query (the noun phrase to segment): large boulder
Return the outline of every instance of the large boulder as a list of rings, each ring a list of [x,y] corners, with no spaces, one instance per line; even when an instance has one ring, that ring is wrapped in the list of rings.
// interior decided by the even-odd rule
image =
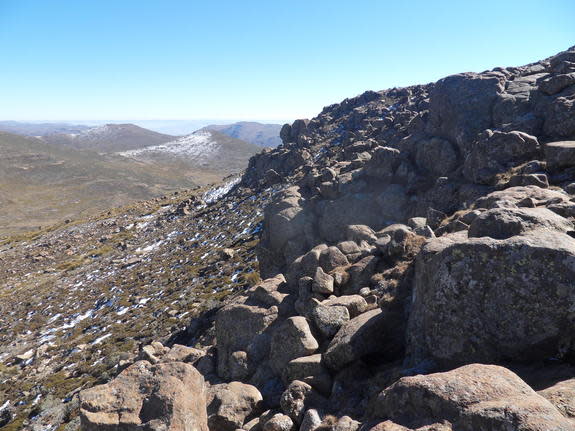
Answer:
[[[511,132],[503,132],[486,130],[474,144],[472,150],[465,159],[464,168],[464,174],[468,180],[481,184],[495,184],[498,175],[523,162],[529,161],[537,158],[540,147],[536,137],[524,133],[515,131]]]
[[[402,378],[382,392],[374,404],[372,414],[377,417],[388,418],[399,424],[414,428],[435,422],[446,421],[451,423],[455,431],[476,431],[480,430],[499,431],[519,430],[524,431],[566,431],[574,429],[575,424],[566,418],[548,401],[539,395],[511,371],[499,366],[472,364],[448,372]]]
[[[542,227],[563,232],[568,232],[573,231],[573,223],[553,212],[545,208],[495,208],[483,212],[476,217],[472,222],[469,228],[469,237],[490,237],[496,239],[506,239]]]
[[[396,359],[402,353],[403,345],[403,334],[401,322],[402,317],[395,313],[387,312],[378,309],[366,312],[346,322],[338,331],[329,345],[323,357],[325,364],[331,369],[337,371],[356,360],[363,358],[374,357],[380,362]]]
[[[258,390],[254,386],[235,381],[227,384],[218,384],[210,387],[207,408],[208,420],[208,424],[211,431],[233,431],[241,428],[246,420],[251,416],[258,413],[262,400],[262,396]]]
[[[266,308],[238,303],[227,305],[216,313],[215,327],[218,355],[218,375],[223,378],[230,379],[236,377],[233,373],[236,355],[233,355],[237,352],[250,352],[260,350],[263,357],[267,352],[264,346],[267,335],[262,333],[274,322],[278,315],[277,307]],[[262,358],[254,357],[255,361]]]
[[[462,153],[466,155],[469,144],[474,141],[477,134],[490,127],[492,122],[491,112],[498,95],[504,90],[504,75],[496,72],[478,74],[474,73],[466,73],[449,76],[437,82],[432,90],[430,98],[430,115],[429,132],[433,135],[445,138],[456,144]]]
[[[295,316],[287,319],[276,329],[272,337],[270,354],[270,365],[280,376],[285,367],[291,360],[314,353],[319,348],[319,344],[312,334],[308,323],[305,317],[299,316]]]
[[[426,359],[432,359],[440,365],[451,366],[473,362],[493,362],[505,360],[531,360],[561,357],[573,347],[574,335],[572,329],[575,319],[572,303],[575,303],[575,240],[563,232],[541,227],[526,234],[505,239],[479,238],[467,238],[464,231],[429,241],[424,247],[417,260],[413,297],[408,326],[408,353],[411,363],[416,364]]]
[[[194,367],[186,363],[174,362],[153,365],[146,361],[139,361],[126,369],[109,383],[85,390],[80,393],[80,412],[82,429],[88,431],[152,430],[157,431],[208,431],[206,411],[206,397],[203,377]]]
[[[559,142],[552,142],[545,145],[545,155],[547,163],[547,169],[551,171],[557,171],[564,168],[575,167],[575,141],[561,141]]]

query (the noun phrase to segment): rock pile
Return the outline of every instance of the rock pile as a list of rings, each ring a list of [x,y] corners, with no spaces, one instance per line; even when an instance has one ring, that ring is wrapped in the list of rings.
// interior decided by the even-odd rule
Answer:
[[[109,422],[91,429],[124,429],[117,410],[123,410],[134,429],[282,431],[517,430],[575,430],[575,413],[567,400],[573,397],[575,301],[575,142],[575,52],[573,48],[544,61],[522,67],[498,68],[488,72],[453,75],[430,85],[367,93],[326,108],[314,120],[299,120],[282,128],[283,146],[253,157],[239,187],[263,190],[274,184],[283,184],[265,210],[258,256],[263,281],[217,311],[213,324],[194,336],[195,347],[204,352],[194,367],[180,362],[135,363],[109,385],[82,394],[82,421],[93,426],[95,412]],[[117,404],[117,396],[95,403],[96,395],[124,385],[129,391],[135,366],[147,371],[133,378],[155,381],[154,389],[144,385],[145,404],[136,397],[125,406]],[[205,380],[206,399],[201,390],[179,391],[185,378],[200,386],[198,372]],[[152,414],[143,414],[146,403],[156,406]],[[176,380],[164,368],[180,370]],[[559,380],[551,370],[566,370]]]

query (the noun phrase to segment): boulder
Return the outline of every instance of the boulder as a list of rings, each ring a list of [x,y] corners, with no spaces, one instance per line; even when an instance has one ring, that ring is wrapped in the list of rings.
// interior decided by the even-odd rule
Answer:
[[[545,145],[545,155],[547,163],[547,169],[552,172],[575,166],[575,141],[561,141],[559,142],[552,142]]]
[[[545,389],[539,391],[537,393],[549,401],[566,417],[575,419],[575,378],[571,378],[571,379],[560,381]]]
[[[469,228],[468,237],[490,237],[496,239],[505,239],[531,231],[540,228],[544,228],[566,233],[574,230],[573,223],[551,211],[545,208],[496,208],[483,212],[474,219]]]
[[[475,183],[491,185],[496,183],[498,175],[507,171],[511,168],[527,161],[532,160],[538,156],[540,148],[537,138],[528,134],[516,131],[510,132],[504,132],[487,130],[482,133],[474,144],[470,152],[465,159],[463,173],[468,180]]]
[[[539,86],[540,90],[549,95],[553,95],[560,92],[567,87],[575,84],[575,73],[569,73],[565,74],[561,74],[552,76],[542,81]]]
[[[317,267],[316,271],[314,275],[312,286],[312,291],[317,293],[324,294],[328,295],[334,293],[334,278],[330,275],[325,273],[321,267]]]
[[[321,305],[326,307],[337,306],[344,306],[348,310],[350,318],[353,318],[365,312],[369,307],[365,299],[360,295],[345,295],[338,297],[332,297],[328,299],[321,302]]]
[[[311,311],[311,318],[317,328],[324,337],[328,339],[332,338],[340,328],[343,325],[350,320],[350,315],[348,309],[344,306],[340,305],[326,306],[319,304]]]
[[[399,184],[392,184],[385,186],[377,196],[376,201],[380,206],[380,212],[379,216],[385,221],[385,224],[400,222],[407,218],[410,200],[405,187]]]
[[[300,426],[299,431],[314,431],[321,425],[322,421],[321,417],[316,409],[310,409],[305,412],[303,417],[302,422]]]
[[[167,354],[162,358],[162,362],[185,362],[193,364],[205,355],[205,352],[202,350],[177,344],[174,344]]]
[[[497,72],[481,73],[466,73],[449,76],[438,81],[431,92],[429,111],[430,115],[429,130],[430,134],[447,139],[457,145],[462,154],[467,154],[468,145],[474,141],[477,134],[490,127],[492,122],[491,114],[493,106],[499,94],[503,92],[505,79],[503,74]]]
[[[319,258],[319,264],[325,272],[329,272],[340,266],[345,266],[349,265],[349,262],[345,255],[335,246],[331,246],[321,252]]]
[[[572,95],[568,97],[556,97],[552,102],[547,105],[545,113],[544,132],[550,137],[554,139],[571,139],[575,138],[575,96]]]
[[[280,375],[285,367],[291,360],[314,353],[319,347],[318,343],[312,334],[307,321],[305,317],[299,316],[295,316],[287,319],[275,330],[271,340],[270,361],[271,367]]]
[[[403,332],[398,321],[401,317],[391,312],[384,312],[378,309],[366,312],[345,323],[337,333],[329,345],[323,357],[325,364],[332,370],[337,371],[356,360],[367,357],[377,357],[379,363],[398,358],[403,350]]]
[[[261,334],[274,322],[277,317],[278,313],[277,307],[272,307],[268,309],[256,306],[251,306],[239,303],[240,304],[231,304],[224,307],[217,312],[215,322],[215,327],[218,355],[218,375],[223,378],[231,379],[232,354],[237,351],[249,352],[252,345],[257,344]]]
[[[86,431],[113,430],[121,431],[128,429],[140,430],[201,431],[208,431],[206,411],[206,397],[203,377],[194,367],[186,363],[172,362],[153,365],[146,361],[139,361],[127,368],[109,383],[91,388],[80,392],[80,406],[81,428]]]
[[[294,425],[292,420],[289,416],[279,413],[271,417],[263,426],[263,431],[291,431]]]
[[[313,355],[297,358],[289,362],[286,366],[282,374],[284,382],[288,384],[293,381],[296,380],[302,381],[310,385],[323,394],[329,395],[331,388],[331,384],[332,380],[330,374],[322,363],[322,354],[315,354]]]
[[[451,143],[445,139],[437,138],[431,138],[431,139],[418,142],[416,149],[416,162],[418,167],[425,172],[437,177],[447,176],[455,170],[458,166],[457,162],[458,160],[457,152]]]
[[[207,412],[209,429],[212,431],[233,431],[241,428],[246,420],[251,416],[259,412],[262,400],[262,396],[258,390],[254,386],[235,381],[225,384],[218,384],[210,387],[208,393],[208,399]]]
[[[464,232],[431,240],[424,246],[417,260],[413,296],[408,326],[407,343],[409,362],[415,365],[426,359],[431,359],[441,366],[453,366],[473,362],[494,362],[506,360],[532,360],[560,357],[570,351],[574,335],[571,330],[575,316],[570,305],[575,301],[575,239],[559,231],[542,228],[505,239],[479,238],[467,238]]]
[[[471,364],[448,372],[402,378],[381,393],[372,407],[372,414],[377,417],[388,418],[397,423],[412,428],[416,428],[428,424],[445,420],[451,423],[455,431],[475,431],[479,430],[502,431],[516,430],[529,431],[565,431],[573,429],[574,424],[563,416],[559,412],[551,403],[540,396],[516,375],[505,368],[493,365]]]

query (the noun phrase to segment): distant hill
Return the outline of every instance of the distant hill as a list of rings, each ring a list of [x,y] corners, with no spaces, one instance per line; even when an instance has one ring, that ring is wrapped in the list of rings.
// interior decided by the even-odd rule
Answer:
[[[41,136],[49,134],[77,134],[91,128],[90,126],[65,123],[32,123],[13,121],[0,121],[0,131],[27,136]]]
[[[270,147],[274,148],[281,144],[281,140],[279,136],[282,125],[278,124],[266,124],[255,122],[238,122],[233,124],[223,125],[210,125],[203,128],[202,130],[210,130],[217,131],[226,135],[263,147]]]
[[[88,151],[50,145],[39,139],[0,132],[0,235],[19,230],[24,230],[74,217],[87,212],[92,212],[128,203],[133,201],[160,196],[169,192],[216,180],[221,177],[210,173],[204,175],[200,170],[192,171],[183,165],[175,163],[147,163],[114,155],[103,155]]]
[[[145,161],[152,161],[165,163],[178,161],[186,164],[191,168],[210,170],[226,174],[238,172],[246,168],[250,157],[261,151],[261,147],[257,145],[233,138],[217,131],[203,129],[188,135],[164,144],[118,153],[125,157]]]
[[[117,152],[138,149],[161,144],[174,140],[177,137],[156,132],[131,124],[108,124],[90,128],[77,133],[58,133],[48,134],[42,137],[43,140],[50,144],[62,145],[77,149],[86,149],[102,153],[111,152]]]

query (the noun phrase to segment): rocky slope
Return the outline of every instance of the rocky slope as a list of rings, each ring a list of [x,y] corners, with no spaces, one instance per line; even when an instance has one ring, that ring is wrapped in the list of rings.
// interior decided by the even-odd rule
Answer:
[[[244,141],[263,147],[267,147],[274,148],[281,144],[281,139],[279,135],[282,126],[278,124],[264,124],[256,122],[237,122],[237,123],[222,125],[210,125],[203,128],[202,130],[213,130]]]
[[[163,134],[137,126],[133,124],[105,124],[75,133],[51,133],[42,135],[42,139],[49,144],[54,145],[60,145],[76,149],[84,150],[88,150],[100,153],[108,153],[135,150],[151,146],[158,145],[175,140],[174,136]]]
[[[315,119],[297,121],[282,128],[283,145],[254,156],[240,182],[209,207],[191,199],[169,210],[176,211],[180,234],[192,242],[196,231],[215,236],[205,245],[215,260],[196,267],[203,280],[186,278],[180,270],[183,258],[149,262],[156,269],[145,273],[138,268],[132,276],[146,284],[145,298],[194,298],[171,315],[176,326],[170,338],[161,317],[173,307],[164,303],[150,315],[138,315],[128,322],[110,320],[67,336],[68,325],[83,314],[63,317],[54,344],[70,339],[89,346],[89,363],[96,367],[101,343],[135,342],[107,364],[111,382],[87,389],[92,379],[63,394],[64,382],[38,385],[24,395],[14,383],[31,373],[43,349],[40,340],[60,311],[27,306],[16,299],[8,308],[20,323],[6,338],[27,343],[3,358],[14,380],[7,380],[2,416],[11,421],[14,399],[25,403],[9,427],[76,429],[78,412],[82,430],[98,430],[393,431],[475,431],[479,430],[564,431],[575,429],[575,344],[573,338],[575,283],[575,47],[543,61],[525,66],[449,76],[433,84],[366,93],[326,108]],[[250,246],[246,249],[220,241],[221,224],[237,229],[237,205],[246,221],[263,222],[245,233]],[[205,287],[234,291],[204,313],[197,293]],[[106,297],[141,294],[112,273],[104,283],[112,290]],[[256,257],[263,282],[236,284],[247,262]],[[82,278],[70,285],[85,290],[73,300],[103,293],[100,283]],[[210,271],[238,256],[230,281],[213,276]],[[118,326],[146,335],[141,338],[113,336]],[[171,241],[169,231],[149,227],[155,241]],[[38,395],[51,394],[51,404],[33,406]],[[125,310],[101,305],[98,314]],[[171,279],[173,290],[164,287],[160,273]],[[103,261],[99,271],[110,270],[114,261]],[[13,279],[20,283],[30,271],[25,269]],[[89,265],[100,255],[86,250]],[[41,243],[17,245],[36,251]],[[76,276],[93,276],[95,270],[76,272]],[[40,304],[52,303],[49,289]],[[58,371],[71,374],[79,369],[62,367]],[[33,319],[40,319],[41,325],[27,329]],[[168,217],[160,220],[160,227],[174,222]]]

